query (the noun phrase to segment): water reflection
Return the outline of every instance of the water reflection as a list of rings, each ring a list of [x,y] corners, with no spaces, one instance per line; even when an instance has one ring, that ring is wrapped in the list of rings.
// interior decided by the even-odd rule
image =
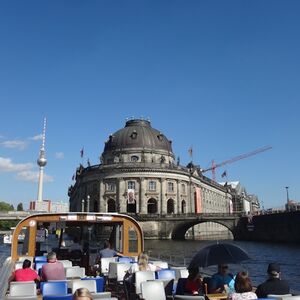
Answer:
[[[245,268],[250,274],[252,280],[255,286],[264,281],[267,277],[266,271],[267,267],[270,262],[278,262],[281,266],[282,277],[288,281],[293,290],[300,291],[300,280],[299,271],[300,257],[299,253],[300,249],[300,245],[272,243],[274,244],[242,241],[233,241],[227,240],[223,242],[233,243],[246,250],[249,255],[252,259],[240,265],[230,265],[230,272],[235,273]],[[200,248],[212,243],[214,241],[201,241],[189,240],[181,241],[159,240],[145,240],[145,247],[146,251],[150,251],[151,256],[165,259],[176,265],[188,265],[192,258]],[[206,268],[203,271],[210,273],[216,272],[216,266]]]

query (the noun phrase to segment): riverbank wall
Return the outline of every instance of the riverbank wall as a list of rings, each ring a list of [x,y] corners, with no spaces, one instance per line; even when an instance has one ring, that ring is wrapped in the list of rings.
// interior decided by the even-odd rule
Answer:
[[[294,212],[287,212],[254,216],[251,218],[244,217],[240,219],[234,233],[234,238],[237,240],[271,242],[298,243],[300,244],[300,211],[296,211]]]

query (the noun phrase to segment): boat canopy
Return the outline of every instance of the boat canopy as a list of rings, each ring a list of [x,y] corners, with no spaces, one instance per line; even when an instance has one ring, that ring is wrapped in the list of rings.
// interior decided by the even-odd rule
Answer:
[[[71,213],[49,213],[35,214],[28,217],[19,222],[14,231],[11,249],[11,256],[13,261],[17,260],[22,256],[28,256],[32,257],[41,255],[45,255],[51,251],[55,251],[59,259],[70,259],[78,257],[82,260],[85,258],[89,264],[94,259],[99,250],[103,248],[104,241],[108,240],[114,249],[126,256],[136,256],[144,250],[143,234],[138,222],[131,217],[126,215],[115,213],[86,213],[75,212]],[[18,236],[26,227],[24,242],[21,244],[18,240]]]

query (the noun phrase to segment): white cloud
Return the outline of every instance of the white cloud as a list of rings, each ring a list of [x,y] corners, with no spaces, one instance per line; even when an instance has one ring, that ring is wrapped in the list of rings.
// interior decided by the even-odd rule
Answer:
[[[37,171],[33,171],[29,170],[27,171],[22,171],[17,173],[16,178],[19,180],[23,181],[38,182],[39,174],[39,172]],[[43,179],[45,183],[46,182],[53,182],[54,180],[52,176],[45,174],[44,175]]]
[[[6,148],[15,148],[20,150],[24,150],[27,146],[27,142],[26,141],[18,140],[6,140],[8,141],[1,142],[0,145],[2,145]]]
[[[34,165],[31,163],[15,163],[9,158],[0,157],[0,172],[16,172],[16,179],[23,181],[37,182],[38,181],[39,173],[38,171],[33,171]],[[49,175],[44,173],[44,182],[53,182],[54,178],[53,177]]]
[[[18,172],[28,170],[32,168],[33,166],[33,164],[29,163],[13,163],[11,159],[9,158],[0,157],[0,172]]]
[[[63,159],[64,157],[64,153],[62,152],[56,152],[55,154],[55,158],[58,159]]]
[[[36,135],[32,137],[28,138],[31,140],[38,141],[38,140],[42,140],[43,136],[42,134],[37,134],[39,135]]]

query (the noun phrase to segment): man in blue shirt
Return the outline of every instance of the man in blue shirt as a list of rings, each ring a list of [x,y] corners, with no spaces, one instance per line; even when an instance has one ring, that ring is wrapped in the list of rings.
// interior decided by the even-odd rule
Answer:
[[[211,293],[221,293],[225,291],[227,292],[234,288],[234,278],[232,274],[228,273],[228,265],[224,264],[220,264],[222,265],[218,265],[218,272],[216,273],[211,277],[209,291]]]
[[[104,247],[103,249],[99,251],[99,257],[102,258],[107,258],[117,256],[123,256],[122,254],[113,249],[111,249],[111,245],[109,241],[107,239],[104,243]]]

